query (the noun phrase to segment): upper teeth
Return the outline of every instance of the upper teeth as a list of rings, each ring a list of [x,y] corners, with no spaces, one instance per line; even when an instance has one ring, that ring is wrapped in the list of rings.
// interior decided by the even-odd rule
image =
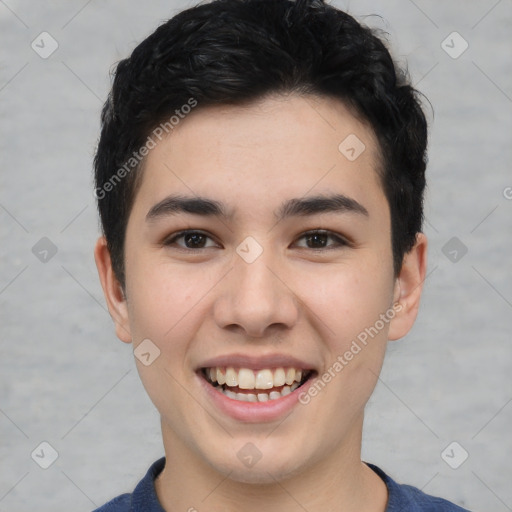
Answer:
[[[286,368],[264,369],[256,371],[246,368],[242,368],[236,369],[232,367],[213,367],[207,369],[207,374],[212,382],[218,382],[219,385],[225,384],[230,387],[238,387],[242,389],[269,389],[286,385],[291,385],[294,381],[299,382],[301,381],[303,374],[302,370],[293,368]]]

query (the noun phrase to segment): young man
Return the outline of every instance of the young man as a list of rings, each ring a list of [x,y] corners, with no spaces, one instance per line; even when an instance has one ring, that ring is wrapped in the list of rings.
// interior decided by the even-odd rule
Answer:
[[[95,256],[103,289],[120,340],[133,344],[140,378],[160,414],[165,457],[155,462],[133,493],[120,495],[98,511],[322,511],[367,512],[462,511],[459,507],[394,481],[376,466],[360,461],[364,408],[376,384],[388,341],[404,337],[416,319],[426,267],[427,240],[421,231],[427,132],[425,119],[413,89],[399,73],[381,40],[351,17],[320,0],[219,0],[186,10],[158,28],[118,65],[113,87],[103,111],[101,136],[95,161],[97,197],[104,233],[96,245]]]

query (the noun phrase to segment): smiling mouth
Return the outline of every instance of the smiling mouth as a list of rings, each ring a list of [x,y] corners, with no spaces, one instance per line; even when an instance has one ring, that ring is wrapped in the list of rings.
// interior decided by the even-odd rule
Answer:
[[[219,392],[234,400],[248,402],[265,402],[271,400],[276,400],[289,394],[294,391],[317,373],[313,370],[302,370],[291,367],[287,368],[279,367],[279,368],[255,370],[245,368],[223,367],[210,367],[201,369],[199,373],[205,380]]]

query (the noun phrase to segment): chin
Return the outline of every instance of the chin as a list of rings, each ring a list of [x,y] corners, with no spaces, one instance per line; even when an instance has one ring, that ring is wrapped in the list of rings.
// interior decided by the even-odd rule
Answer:
[[[258,460],[250,465],[249,461],[246,466],[237,456],[231,461],[218,464],[211,464],[218,472],[224,475],[231,480],[236,482],[257,485],[273,485],[278,482],[288,479],[294,476],[304,470],[304,465],[299,461],[295,461],[290,457],[285,457],[282,452],[279,459],[274,458],[278,452],[274,451],[272,455],[272,461],[268,455],[266,460],[264,455]]]
[[[288,478],[292,475],[288,472],[279,470],[273,467],[265,467],[241,469],[239,466],[235,468],[232,468],[228,478],[231,480],[236,482],[254,485],[274,485],[279,482]]]

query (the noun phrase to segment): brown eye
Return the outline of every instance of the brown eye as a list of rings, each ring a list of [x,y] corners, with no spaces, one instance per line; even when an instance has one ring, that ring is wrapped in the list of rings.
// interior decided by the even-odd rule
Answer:
[[[215,242],[211,245],[206,245],[208,240],[211,239],[208,235],[199,231],[194,231],[190,230],[188,231],[184,231],[173,235],[164,242],[164,246],[169,246],[176,245],[182,248],[187,249],[202,249],[214,246],[216,246]],[[182,241],[179,244],[178,241]]]
[[[333,249],[349,245],[348,242],[339,236],[331,232],[323,230],[315,230],[303,234],[299,239],[300,240],[304,239],[306,242],[306,248],[315,250],[328,249]],[[333,243],[329,244],[329,240],[334,240],[334,245]]]
[[[328,243],[329,235],[328,235],[324,233],[312,233],[314,234],[310,234],[305,237],[306,240],[308,245],[312,244],[314,246],[309,248],[324,248]]]

